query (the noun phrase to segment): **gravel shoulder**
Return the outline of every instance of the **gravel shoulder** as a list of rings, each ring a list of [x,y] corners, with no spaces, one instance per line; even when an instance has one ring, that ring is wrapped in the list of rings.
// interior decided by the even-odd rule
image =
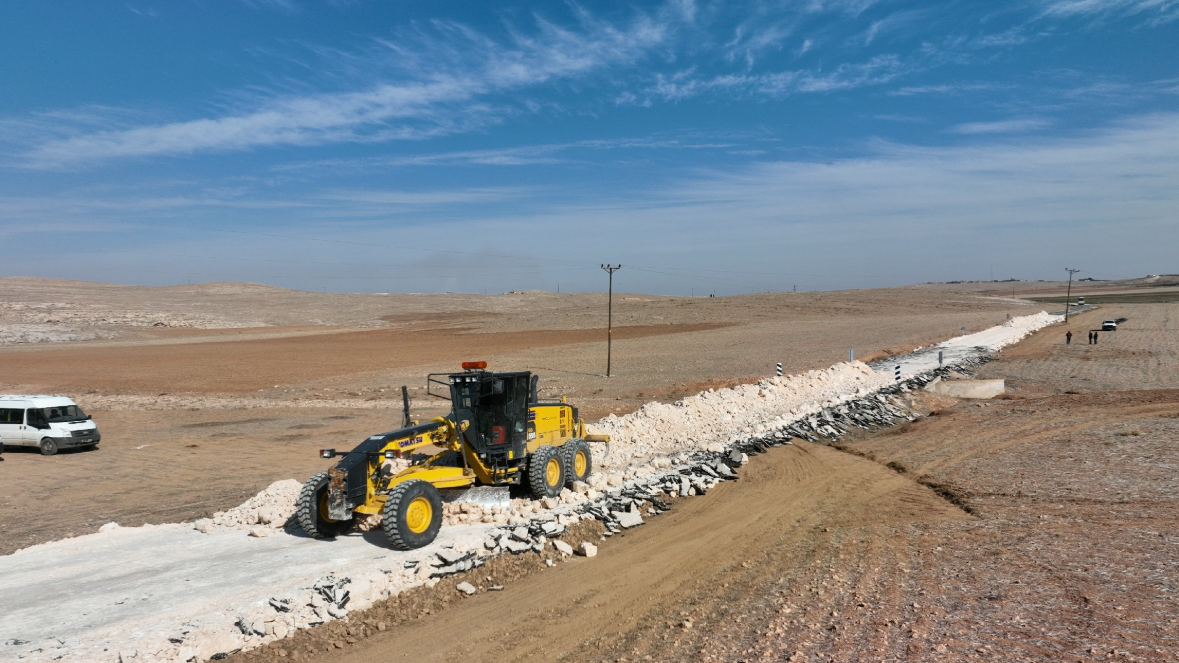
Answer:
[[[442,660],[475,655],[487,661],[576,659],[582,660],[849,661],[853,660],[1156,661],[1179,660],[1178,539],[1179,391],[1134,388],[1141,383],[1133,364],[1099,371],[1114,389],[1073,394],[1083,354],[1055,354],[1065,329],[1051,327],[1008,349],[983,371],[989,377],[1010,377],[1022,390],[1005,399],[976,404],[923,395],[919,401],[932,416],[876,434],[843,440],[844,451],[804,443],[759,457],[743,471],[743,479],[686,502],[621,539],[603,541],[600,556],[534,574],[497,593],[478,594],[436,614],[422,614],[376,629],[387,613],[363,613],[292,642],[241,656],[246,661],[289,659],[319,661]],[[1126,317],[1162,321],[1145,343],[1164,343],[1175,334],[1176,305],[1141,305],[1128,310]],[[488,614],[519,615],[508,627],[486,621]],[[1140,368],[1154,366],[1156,355],[1139,354]]]

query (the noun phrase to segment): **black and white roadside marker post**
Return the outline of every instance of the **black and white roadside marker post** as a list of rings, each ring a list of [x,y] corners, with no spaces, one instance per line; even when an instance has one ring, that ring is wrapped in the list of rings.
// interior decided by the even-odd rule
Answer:
[[[896,364],[894,374],[895,372],[895,381],[900,383],[901,379],[901,366]]]
[[[783,366],[781,362],[776,363],[776,376],[778,377],[782,377],[783,373]]]

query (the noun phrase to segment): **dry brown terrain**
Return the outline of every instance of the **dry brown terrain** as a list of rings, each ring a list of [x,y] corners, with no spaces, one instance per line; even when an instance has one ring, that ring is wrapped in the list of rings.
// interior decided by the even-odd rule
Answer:
[[[242,660],[272,660],[279,649],[305,652],[308,644],[326,654],[313,659],[351,662],[472,660],[489,661],[628,660],[692,660],[714,656],[784,660],[799,649],[811,651],[817,646],[858,654],[904,653],[910,639],[905,632],[913,610],[901,604],[910,593],[896,583],[904,578],[900,565],[908,564],[907,536],[935,522],[959,522],[969,517],[927,489],[875,463],[824,447],[805,444],[773,451],[748,467],[740,484],[724,484],[700,499],[682,499],[671,512],[606,543],[596,559],[581,559],[510,582],[503,592],[485,593],[368,638],[359,646],[337,651],[326,634],[312,632]],[[397,606],[368,610],[363,619],[393,621]],[[844,632],[844,625],[872,623],[872,637]],[[828,602],[820,612],[807,605],[815,595]],[[871,571],[871,578],[857,578],[856,567]],[[780,637],[787,633],[805,632],[806,638]],[[831,618],[832,609],[845,617]]]
[[[475,657],[480,660],[909,661],[971,660],[1022,661],[1179,661],[1179,389],[1139,388],[1157,361],[1175,370],[1174,352],[1150,353],[1144,349],[1174,347],[1179,305],[1130,306],[1124,330],[1102,337],[1105,348],[1062,344],[1064,328],[1049,328],[1007,352],[984,370],[990,376],[1014,376],[1020,389],[1008,398],[981,404],[923,397],[936,416],[845,442],[845,452],[804,443],[755,458],[738,483],[724,485],[703,498],[680,500],[673,511],[622,537],[603,542],[600,556],[529,574],[493,569],[495,583],[511,577],[506,590],[460,600],[451,580],[245,656],[241,660],[439,661]],[[1113,365],[1096,370],[1106,389],[1074,394],[1076,370],[1096,363],[1107,350]],[[1087,319],[1077,317],[1074,331],[1087,329]],[[480,570],[469,579],[487,587]]]
[[[497,560],[468,579],[476,585],[507,584],[506,590],[460,599],[451,579],[249,654],[239,660],[454,660],[577,660],[1016,661],[1179,660],[1179,455],[1178,304],[1113,305],[1073,317],[1074,345],[1065,346],[1060,325],[1036,334],[984,368],[982,376],[1008,378],[1011,396],[983,404],[921,398],[937,415],[884,432],[845,440],[844,450],[802,443],[755,458],[741,478],[603,543],[599,556],[546,569],[536,555]],[[538,370],[552,391],[570,393],[591,416],[766,373],[777,359],[791,372],[829,365],[854,347],[859,354],[904,349],[1032,310],[998,298],[928,289],[698,299],[633,297],[617,325],[637,330],[615,344],[615,379],[601,376],[602,343],[576,340],[598,312],[591,295],[511,294],[496,307],[454,299],[446,316],[375,308],[367,320],[386,318],[431,358],[416,366],[391,329],[329,319],[310,327],[297,321],[246,331],[128,328],[106,341],[11,346],[0,351],[2,391],[53,391],[65,387],[94,413],[105,434],[99,451],[51,456],[5,453],[0,508],[0,545],[6,551],[117,520],[127,524],[180,520],[234,505],[274,479],[305,476],[322,465],[312,453],[393,426],[400,416],[395,387],[468,358],[475,342],[495,366]],[[1126,317],[1119,331],[1088,347],[1084,332],[1107,317]],[[229,318],[242,314],[234,294],[218,307]],[[414,409],[428,411],[419,389]]]
[[[324,467],[315,450],[325,447],[349,448],[371,433],[397,428],[401,420],[400,384],[411,385],[415,417],[443,414],[444,403],[424,396],[425,373],[456,370],[463,360],[487,359],[493,368],[536,371],[545,395],[568,395],[588,418],[628,412],[651,400],[673,400],[711,386],[751,380],[770,373],[778,360],[791,372],[830,366],[855,348],[859,357],[889,349],[899,350],[950,336],[963,327],[978,329],[1039,308],[956,293],[892,290],[686,298],[615,295],[614,377],[605,379],[604,294],[521,293],[497,296],[445,295],[323,295],[241,284],[146,288],[27,279],[0,279],[0,323],[15,310],[57,311],[45,320],[83,317],[114,336],[94,341],[0,345],[0,393],[60,393],[72,396],[98,422],[104,438],[98,450],[42,457],[34,450],[9,450],[0,466],[6,485],[0,493],[0,553],[70,534],[90,533],[109,519],[128,525],[194,519],[238,504],[273,481],[291,477],[301,480]],[[157,308],[181,322],[201,313],[231,324],[265,323],[271,326],[218,329],[128,325],[129,310],[150,323]],[[63,490],[61,477],[86,477]]]

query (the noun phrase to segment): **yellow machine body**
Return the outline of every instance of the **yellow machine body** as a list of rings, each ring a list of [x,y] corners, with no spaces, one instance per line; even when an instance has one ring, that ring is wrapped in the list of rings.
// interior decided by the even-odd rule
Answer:
[[[471,423],[466,420],[454,421],[453,414],[447,417],[439,417],[419,425],[368,438],[362,446],[364,455],[365,494],[363,502],[351,508],[355,512],[368,515],[381,513],[390,490],[401,483],[412,480],[425,480],[440,489],[469,487],[477,484],[490,486],[519,484],[524,459],[515,457],[512,451],[507,452],[510,461],[521,461],[510,467],[496,469],[489,466],[473,446],[465,442],[463,434]],[[586,437],[584,422],[577,417],[576,410],[562,398],[560,402],[537,402],[528,405],[524,454],[530,454],[543,446],[561,447],[571,440]],[[383,473],[387,462],[393,458],[411,459],[412,465],[394,474]],[[428,448],[438,451],[426,457],[416,452]],[[360,473],[351,469],[350,478]]]

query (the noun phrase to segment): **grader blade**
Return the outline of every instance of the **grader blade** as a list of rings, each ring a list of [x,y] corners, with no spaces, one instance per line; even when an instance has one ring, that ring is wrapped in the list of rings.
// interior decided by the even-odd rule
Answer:
[[[499,506],[505,508],[510,507],[510,487],[480,486],[464,489],[444,489],[440,491],[444,502],[466,503],[472,503],[484,508]]]

